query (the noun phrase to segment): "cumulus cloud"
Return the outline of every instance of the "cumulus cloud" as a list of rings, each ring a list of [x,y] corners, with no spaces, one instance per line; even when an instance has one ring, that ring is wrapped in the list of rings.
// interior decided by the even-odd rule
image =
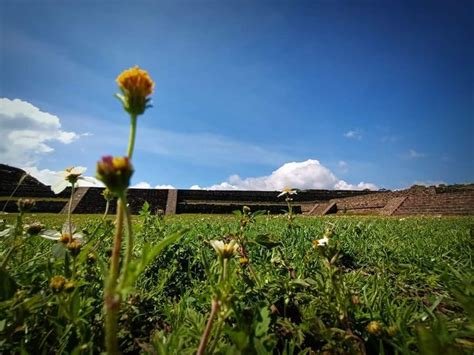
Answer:
[[[344,132],[344,137],[348,138],[349,139],[361,140],[362,138],[362,132],[359,130],[350,130],[345,133]]]
[[[420,185],[428,187],[431,186],[447,185],[447,182],[440,180],[428,180],[424,181],[416,181],[412,184],[415,185]]]
[[[378,189],[376,185],[369,183],[361,182],[355,185],[339,179],[328,168],[324,166],[317,160],[310,159],[302,162],[290,162],[285,164],[267,176],[243,178],[237,175],[230,176],[228,180],[205,188],[205,189],[218,190],[281,190],[286,187],[302,189],[341,189],[345,190]],[[190,189],[200,189],[200,185],[193,185]]]
[[[144,189],[153,189],[151,188],[158,189],[174,189],[176,188],[172,185],[167,184],[159,185],[155,185],[153,188],[152,186],[149,182],[143,181],[141,182],[140,182],[131,186],[131,188]]]
[[[17,99],[12,100],[5,98],[0,98],[0,157],[2,162],[16,166],[22,165],[31,166],[35,165],[44,154],[50,153],[54,150],[50,143],[57,142],[64,144],[69,144],[80,137],[77,133],[62,130],[60,120],[57,116],[42,111],[38,108],[28,102]]]

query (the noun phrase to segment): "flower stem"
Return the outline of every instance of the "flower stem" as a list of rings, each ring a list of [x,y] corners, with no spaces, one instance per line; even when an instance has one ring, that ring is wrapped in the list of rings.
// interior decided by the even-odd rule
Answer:
[[[219,303],[217,299],[213,299],[211,305],[211,313],[208,319],[205,330],[201,338],[198,350],[197,351],[197,355],[204,355],[206,346],[209,339],[213,324],[214,319],[218,312],[219,308]]]
[[[133,231],[130,210],[127,205],[127,200],[125,194],[120,197],[122,203],[124,212],[127,231],[126,235],[127,239],[126,251],[124,260],[122,280],[119,288],[121,288],[123,283],[126,279],[127,274],[128,272],[129,264],[132,259],[133,255]]]
[[[108,354],[114,354],[118,353],[117,334],[117,316],[120,305],[120,297],[116,291],[117,281],[119,274],[119,266],[123,226],[123,218],[124,214],[122,202],[119,198],[117,202],[117,220],[112,252],[109,274],[108,275],[104,292],[105,327],[106,339],[106,350]]]
[[[73,233],[72,226],[72,221],[71,217],[72,213],[72,206],[73,198],[75,190],[75,183],[72,183],[71,192],[68,208],[68,214],[67,221],[69,229],[69,231],[68,231],[71,235],[71,237]]]
[[[132,158],[133,153],[134,149],[136,132],[137,119],[137,115],[133,114],[130,114],[131,122],[131,126],[129,139],[129,143],[127,153],[128,158],[131,160]]]
[[[107,199],[106,204],[105,210],[103,215],[102,220],[105,220],[108,214],[110,204],[110,200],[109,202]]]

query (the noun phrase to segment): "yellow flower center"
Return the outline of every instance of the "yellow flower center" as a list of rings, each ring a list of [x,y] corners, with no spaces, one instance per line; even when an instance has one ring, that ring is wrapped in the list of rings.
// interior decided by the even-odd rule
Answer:
[[[129,165],[127,159],[124,157],[114,157],[112,161],[112,163],[115,169],[118,170],[123,170],[127,169]]]

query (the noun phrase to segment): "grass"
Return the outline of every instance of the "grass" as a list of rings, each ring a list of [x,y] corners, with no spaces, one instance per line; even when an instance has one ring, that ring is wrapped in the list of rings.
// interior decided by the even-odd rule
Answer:
[[[146,211],[132,219],[136,233],[134,254],[137,259],[165,236],[182,229],[189,230],[184,236],[154,259],[127,294],[119,316],[119,347],[125,353],[194,354],[210,311],[211,299],[219,294],[219,265],[209,240],[228,240],[242,233],[247,244],[249,263],[235,258],[230,261],[229,294],[210,339],[208,350],[215,353],[282,354],[319,352],[328,354],[347,353],[442,353],[472,353],[474,347],[472,309],[474,291],[473,238],[474,217],[411,217],[403,218],[362,216],[314,217],[297,216],[290,227],[286,216],[258,216],[242,230],[241,216],[181,215],[159,218]],[[113,229],[111,216],[105,223],[96,215],[73,215],[73,221],[84,234],[85,239],[98,246],[92,259],[90,249],[76,260],[66,256],[56,242],[28,236],[3,272],[3,280],[10,280],[13,292],[0,303],[0,352],[83,352],[94,353],[103,351],[102,289]],[[40,214],[25,216],[26,223],[38,220],[52,228],[60,228],[66,216]],[[56,293],[50,288],[50,279],[59,274],[75,284],[73,291]],[[328,247],[315,248],[313,242],[326,234],[330,234]],[[15,215],[6,215],[7,223],[14,223]],[[5,243],[0,243],[0,250],[5,252]]]

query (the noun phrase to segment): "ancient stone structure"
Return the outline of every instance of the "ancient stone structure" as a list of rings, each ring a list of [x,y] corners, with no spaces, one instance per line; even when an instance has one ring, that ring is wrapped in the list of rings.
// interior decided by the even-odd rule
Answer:
[[[414,186],[405,190],[380,192],[374,194],[345,198],[331,199],[329,202],[316,204],[309,214],[315,215],[338,214],[357,214],[384,215],[388,216],[395,215],[474,215],[474,184],[469,185],[435,186],[428,187],[420,186]]]
[[[293,212],[309,215],[350,214],[390,215],[474,215],[474,184],[469,185],[460,185],[431,187],[415,186],[407,190],[395,191],[379,191],[311,190],[300,191],[297,195],[293,195]],[[252,211],[263,210],[273,213],[280,213],[288,208],[283,197],[278,198],[278,191],[236,191],[129,189],[127,196],[132,213],[137,214],[145,202],[149,203],[152,211],[163,210],[167,214],[198,213],[231,213],[236,210],[241,210],[243,206],[249,206]],[[23,170],[0,164],[0,203],[0,208],[8,212],[16,212],[15,201],[20,197],[36,198],[36,212],[65,213],[68,209],[70,188],[56,196],[49,188],[30,176],[26,177],[21,184],[17,184],[24,174]],[[72,213],[100,214],[104,212],[106,203],[102,195],[103,188],[89,187],[76,188],[72,203]],[[115,203],[111,203],[109,213],[115,213]],[[5,206],[6,199],[14,192],[13,199]]]

